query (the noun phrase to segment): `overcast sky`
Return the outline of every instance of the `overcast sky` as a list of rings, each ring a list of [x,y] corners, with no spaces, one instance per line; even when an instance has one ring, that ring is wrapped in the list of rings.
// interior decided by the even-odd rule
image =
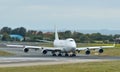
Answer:
[[[105,29],[116,30],[120,30],[120,0],[0,0],[0,28],[6,26],[14,28],[24,26],[22,27],[26,27],[28,29],[45,30],[49,30],[54,28],[54,25],[57,25],[58,28],[62,30],[62,29],[77,30],[96,30]]]

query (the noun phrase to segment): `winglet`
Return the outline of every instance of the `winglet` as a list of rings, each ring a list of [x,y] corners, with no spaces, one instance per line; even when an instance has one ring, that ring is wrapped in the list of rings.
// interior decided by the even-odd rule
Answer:
[[[114,41],[113,47],[117,46],[116,45]]]

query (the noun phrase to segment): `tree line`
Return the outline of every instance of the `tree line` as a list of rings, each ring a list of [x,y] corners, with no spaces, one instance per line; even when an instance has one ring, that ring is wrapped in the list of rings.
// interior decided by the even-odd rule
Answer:
[[[20,27],[13,29],[9,27],[4,27],[0,29],[0,34],[4,36],[0,39],[3,41],[14,41],[14,39],[11,39],[9,35],[11,34],[15,34],[20,35],[24,37],[24,40],[22,41],[33,41],[46,40],[53,41],[54,39],[54,32],[45,32],[45,33],[41,31],[33,30],[27,30],[26,28],[22,27]],[[85,34],[80,32],[76,32],[76,31],[73,32],[69,30],[62,32],[58,32],[59,34],[59,38],[61,39],[72,38],[76,40],[74,41],[81,43],[79,42],[84,43],[97,43],[95,42],[102,43],[108,43],[113,42],[115,38],[119,38],[120,36],[120,34],[110,35],[104,35],[100,33]]]

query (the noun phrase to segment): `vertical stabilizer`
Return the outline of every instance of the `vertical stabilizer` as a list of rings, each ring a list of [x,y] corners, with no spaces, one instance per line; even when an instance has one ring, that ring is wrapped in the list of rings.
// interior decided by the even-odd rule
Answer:
[[[59,40],[57,29],[56,25],[55,28],[55,40]]]

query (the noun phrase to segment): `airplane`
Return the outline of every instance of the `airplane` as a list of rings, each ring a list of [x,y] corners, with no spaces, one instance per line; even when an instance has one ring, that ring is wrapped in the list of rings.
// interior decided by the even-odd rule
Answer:
[[[81,51],[85,51],[85,54],[88,55],[92,52],[89,50],[94,50],[98,52],[98,53],[102,53],[105,51],[102,49],[107,48],[111,48],[115,47],[115,43],[111,46],[101,46],[87,47],[83,47],[77,48],[77,46],[75,40],[72,38],[68,38],[64,40],[60,40],[58,34],[57,29],[55,29],[55,39],[53,43],[54,47],[46,47],[34,46],[20,45],[6,45],[9,47],[23,47],[23,50],[25,53],[30,52],[28,51],[33,49],[36,50],[41,50],[42,55],[43,54],[48,54],[46,53],[51,52],[52,56],[64,56],[62,55],[67,56],[72,56],[70,57],[76,56],[77,52],[79,53]]]

